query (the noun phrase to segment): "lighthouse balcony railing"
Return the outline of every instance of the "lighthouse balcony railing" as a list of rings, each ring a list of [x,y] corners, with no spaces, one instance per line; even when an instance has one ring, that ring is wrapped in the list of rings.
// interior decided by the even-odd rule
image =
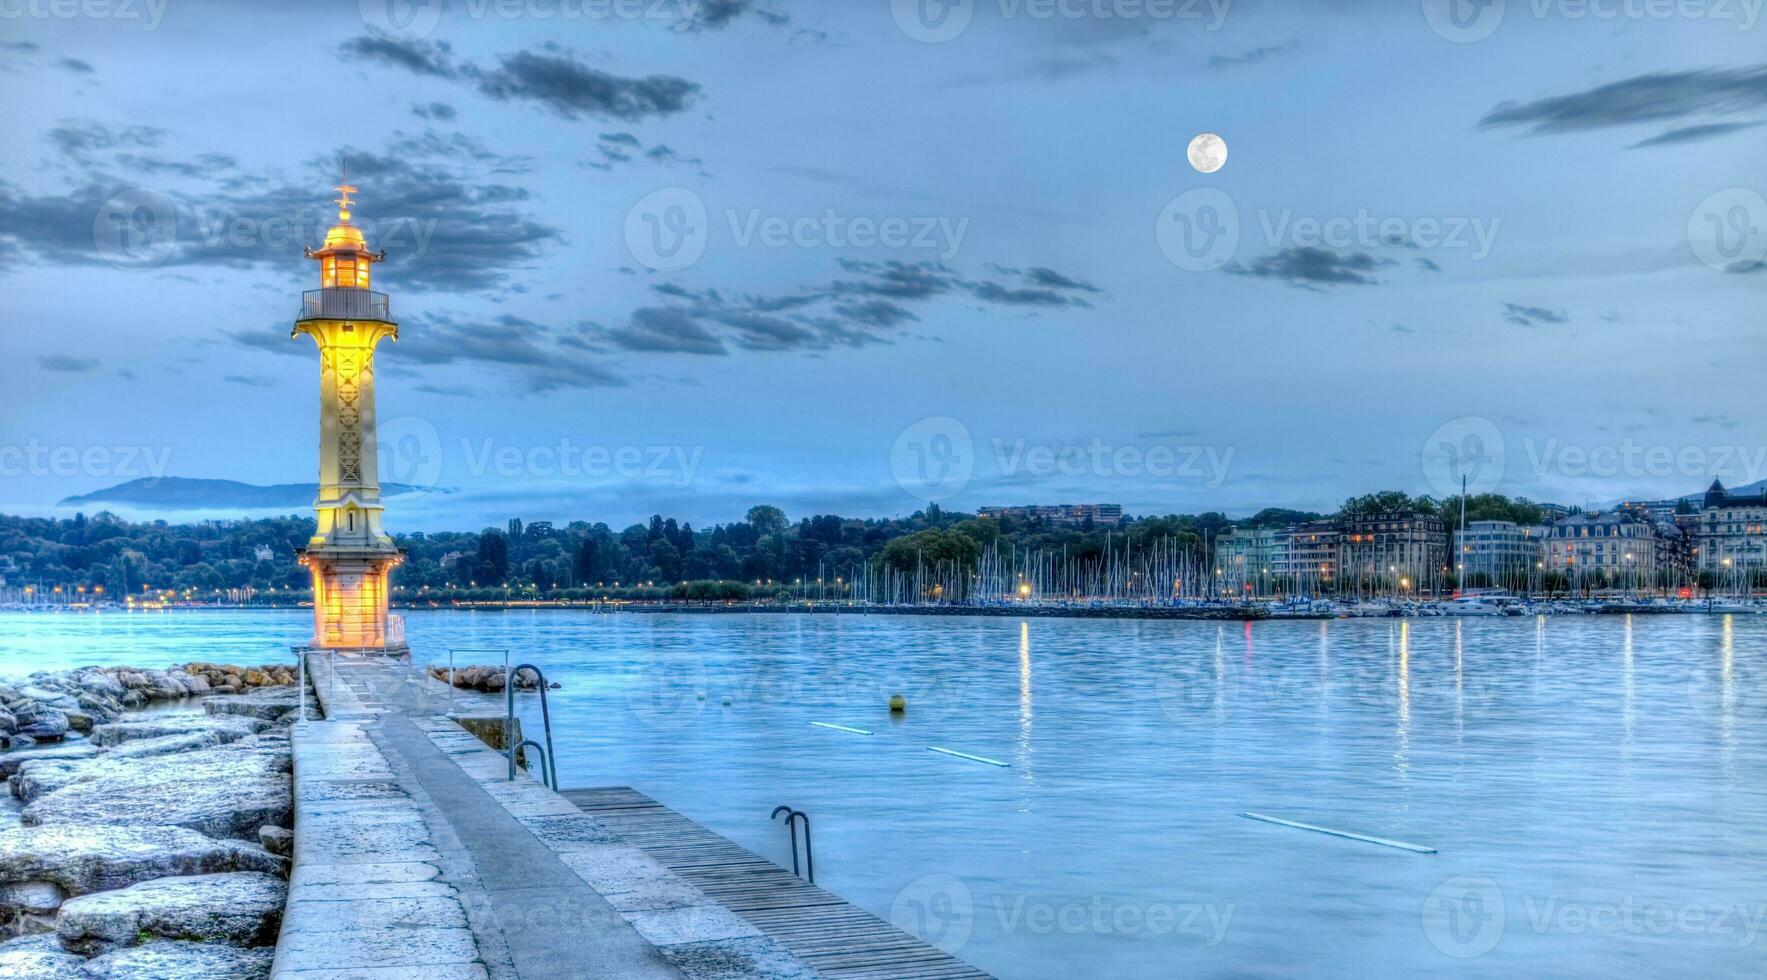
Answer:
[[[301,319],[338,319],[391,321],[388,294],[359,288],[335,287],[304,291],[303,296]]]

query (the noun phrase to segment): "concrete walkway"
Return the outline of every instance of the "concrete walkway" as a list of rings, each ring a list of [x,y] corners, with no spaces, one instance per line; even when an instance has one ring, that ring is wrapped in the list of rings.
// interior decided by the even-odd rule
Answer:
[[[410,664],[314,655],[307,660],[326,721],[304,723],[295,729],[296,853],[288,916],[278,946],[276,978],[309,976],[553,978],[809,978],[817,975],[774,941],[523,772],[508,782],[506,759],[444,716],[447,704]]]

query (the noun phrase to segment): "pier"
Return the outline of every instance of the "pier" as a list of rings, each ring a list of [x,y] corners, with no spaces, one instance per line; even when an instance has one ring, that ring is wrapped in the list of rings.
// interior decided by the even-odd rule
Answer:
[[[552,791],[522,770],[508,780],[506,757],[447,717],[447,696],[424,682],[422,670],[403,660],[310,654],[306,661],[324,719],[303,721],[294,730],[295,852],[287,913],[277,947],[274,978],[318,977],[343,971],[418,970],[430,978],[505,978],[572,976],[715,978],[983,978],[987,975],[713,833],[634,789],[616,788]]]

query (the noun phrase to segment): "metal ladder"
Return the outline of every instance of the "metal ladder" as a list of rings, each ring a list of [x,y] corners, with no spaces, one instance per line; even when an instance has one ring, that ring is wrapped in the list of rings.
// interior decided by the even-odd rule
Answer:
[[[547,690],[548,684],[544,673],[535,665],[524,663],[511,668],[506,665],[506,714],[504,736],[507,745],[508,781],[514,781],[516,773],[516,754],[525,747],[531,747],[540,753],[540,771],[542,783],[555,792],[559,789],[556,768],[556,755],[553,745]],[[514,742],[514,734],[516,675],[523,669],[532,670],[538,678],[538,687],[541,701],[545,747],[531,739],[525,738]]]
[[[787,805],[777,806],[770,816],[770,822],[785,813],[785,824],[791,837],[792,861],[793,874],[806,877],[809,883],[814,884],[814,869],[811,842],[810,819],[808,814]],[[800,822],[803,829],[803,869],[800,871],[797,826]]]

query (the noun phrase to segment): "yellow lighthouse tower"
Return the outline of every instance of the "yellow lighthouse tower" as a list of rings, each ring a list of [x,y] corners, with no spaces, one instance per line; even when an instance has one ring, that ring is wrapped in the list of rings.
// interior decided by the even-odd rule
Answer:
[[[396,654],[406,651],[401,630],[388,631],[389,570],[401,561],[401,553],[382,528],[374,388],[374,351],[383,337],[397,339],[398,329],[390,314],[387,294],[370,290],[371,266],[386,255],[369,251],[361,230],[351,224],[351,196],[358,189],[345,183],[338,187],[338,223],[327,231],[322,247],[306,254],[320,263],[321,288],[304,292],[302,310],[290,336],[307,334],[316,340],[321,360],[319,477],[316,532],[300,559],[313,573],[314,647]]]

